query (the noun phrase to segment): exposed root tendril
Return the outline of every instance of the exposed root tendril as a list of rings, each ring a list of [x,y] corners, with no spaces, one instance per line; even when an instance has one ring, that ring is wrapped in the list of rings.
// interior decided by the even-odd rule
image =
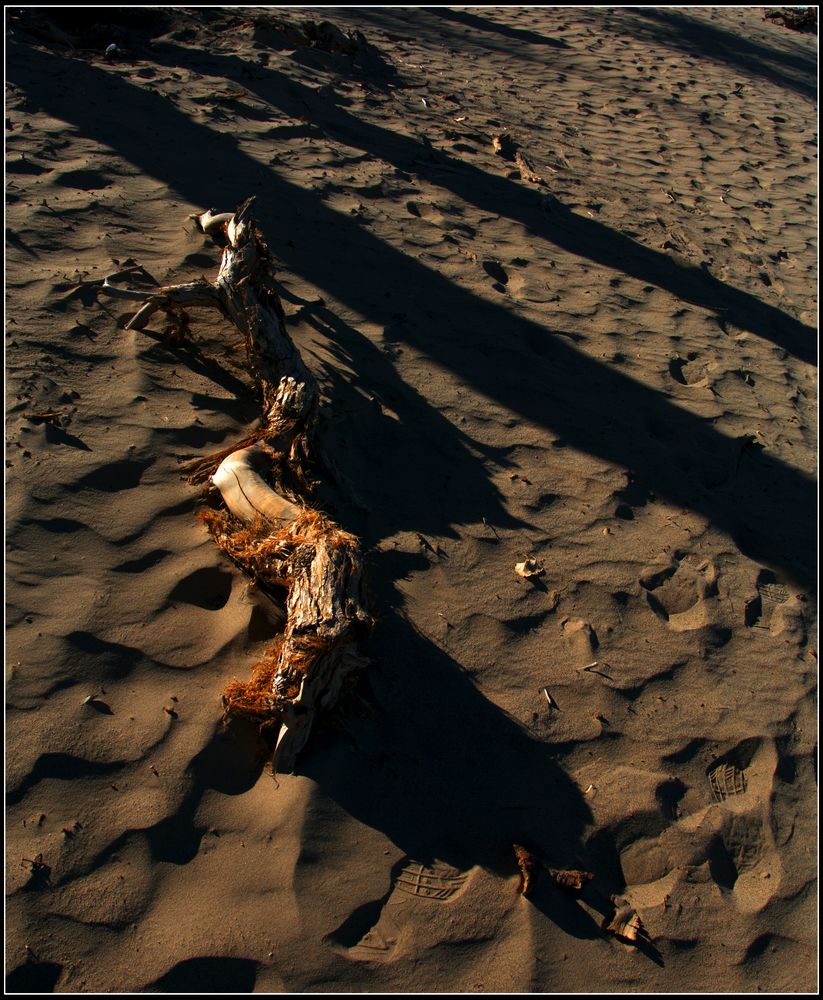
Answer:
[[[262,658],[253,666],[250,678],[245,682],[233,678],[223,692],[224,718],[234,717],[249,719],[258,723],[267,723],[276,719],[277,714],[273,692],[273,684],[279,665],[279,659],[282,643],[282,638],[277,644],[266,650]]]

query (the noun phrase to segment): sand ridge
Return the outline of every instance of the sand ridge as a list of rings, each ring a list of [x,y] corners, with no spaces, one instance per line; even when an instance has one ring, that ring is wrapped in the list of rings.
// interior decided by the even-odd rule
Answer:
[[[10,21],[7,74],[7,988],[67,991],[592,991],[813,990],[815,943],[815,779],[816,161],[815,44],[748,9],[327,9],[341,30],[360,29],[372,48],[363,58],[297,44],[258,10],[145,11],[63,24],[95,44],[68,49],[54,24]],[[362,650],[372,660],[355,698],[318,733],[293,776],[267,774],[252,726],[220,726],[220,689],[242,675],[283,624],[277,609],[218,551],[196,518],[197,494],[180,479],[179,463],[228,446],[254,429],[258,409],[235,334],[214,315],[192,309],[193,345],[168,344],[160,322],[126,332],[127,304],[97,296],[95,280],[135,263],[157,284],[215,275],[220,250],[187,220],[192,211],[232,209],[252,193],[274,256],[290,332],[326,396],[322,434],[331,465],[321,497],[332,517],[365,540],[379,628]],[[558,867],[585,867],[597,876],[580,900],[547,885],[521,899],[512,843],[524,843]],[[635,907],[654,944],[636,951],[599,930],[613,894]],[[543,184],[493,150],[498,135],[510,135]],[[534,557],[546,573],[523,580],[513,565]],[[286,9],[277,15],[297,28],[317,12]],[[124,50],[107,62],[104,35]]]

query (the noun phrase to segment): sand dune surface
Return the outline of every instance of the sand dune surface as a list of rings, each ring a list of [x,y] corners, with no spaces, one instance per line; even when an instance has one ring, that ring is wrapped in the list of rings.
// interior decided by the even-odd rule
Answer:
[[[816,890],[816,38],[764,17],[763,8],[136,8],[7,10],[6,198],[7,988],[10,992],[694,992],[814,991],[817,959]],[[196,211],[231,211],[250,195],[274,258],[288,331],[323,389],[321,441],[328,463],[317,501],[364,545],[377,628],[359,650],[370,661],[356,687],[319,723],[293,774],[273,775],[253,724],[221,721],[221,689],[241,677],[282,628],[283,612],[219,551],[196,515],[202,499],[181,477],[180,463],[230,447],[256,428],[260,410],[237,331],[214,311],[192,309],[188,342],[168,338],[161,314],[143,330],[126,330],[131,304],[99,294],[104,276],[135,267],[142,287],[215,276],[222,249],[190,221]],[[515,843],[551,867],[593,873],[582,893],[567,893],[545,873],[528,898],[520,895]],[[632,908],[645,932],[633,944],[601,929],[618,905]],[[530,560],[542,573],[521,577],[514,565]]]

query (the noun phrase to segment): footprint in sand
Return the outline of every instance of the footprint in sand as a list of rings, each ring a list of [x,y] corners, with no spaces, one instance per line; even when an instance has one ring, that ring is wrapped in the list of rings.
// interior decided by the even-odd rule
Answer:
[[[768,797],[775,765],[770,763],[770,749],[760,738],[754,737],[742,741],[712,761],[706,769],[706,776],[714,801],[720,803],[746,794],[750,789],[750,780],[748,772],[751,768],[755,768],[754,797],[762,801]]]
[[[578,668],[592,663],[596,658],[596,653],[599,643],[595,630],[589,623],[582,620],[565,620],[562,625],[563,637]]]
[[[444,217],[441,211],[433,203],[413,201],[406,202],[406,210],[413,216],[417,218],[423,219],[436,225],[442,223]]]
[[[467,874],[444,863],[437,861],[428,866],[410,860],[400,870],[395,879],[395,889],[416,897],[429,900],[444,901],[451,899],[463,888],[467,878]]]
[[[360,957],[368,960],[387,955],[395,947],[398,932],[396,928],[385,926],[381,930],[376,926],[368,931],[361,940],[350,949],[350,954],[354,957]]]
[[[410,200],[406,204],[406,209],[409,214],[442,230],[444,234],[443,239],[447,242],[454,243],[454,237],[449,234],[454,233],[464,238],[473,239],[476,235],[476,228],[460,220],[461,211],[453,205],[440,205],[430,202]]]
[[[780,888],[781,866],[775,850],[774,819],[772,812],[774,776],[779,765],[779,752],[772,741],[754,737],[742,741],[711,761],[705,771],[708,794],[698,808],[680,809],[689,786],[675,779],[668,779],[656,788],[655,796],[663,811],[664,829],[652,835],[639,838],[621,852],[621,863],[630,882],[640,884],[633,889],[633,900],[648,891],[650,902],[657,903],[652,896],[653,884],[679,870],[689,881],[692,873],[706,865],[708,875],[721,891],[736,908],[749,913],[760,912]]]
[[[757,594],[746,603],[744,612],[745,624],[759,634],[776,635],[783,631],[784,621],[783,608],[789,601],[789,591],[772,572],[764,569],[758,575],[756,586]]]
[[[716,804],[712,814],[719,823],[713,867],[710,860],[711,875],[722,889],[735,891],[735,905],[746,912],[759,912],[778,890],[781,879],[781,866],[775,852],[773,802],[774,777],[779,767],[779,751],[774,743],[755,738],[745,740],[710,764],[706,773],[711,794]]]
[[[493,279],[494,283],[492,287],[499,292],[505,292],[509,279],[508,274],[499,262],[489,259],[482,262],[483,268],[487,275]]]
[[[717,594],[717,570],[710,561],[696,554],[680,553],[675,556],[667,566],[651,566],[642,573],[639,582],[646,592],[647,602],[656,615],[673,630],[679,632],[699,628],[710,623],[708,600]]]
[[[724,843],[738,873],[744,873],[756,866],[761,859],[765,851],[765,837],[762,818],[755,814],[732,815],[727,831],[724,835]]]
[[[353,945],[346,948],[346,954],[353,959],[370,960],[388,956],[394,949],[402,933],[402,926],[405,922],[401,917],[404,897],[410,897],[437,905],[451,901],[464,889],[470,874],[436,859],[427,865],[407,857],[395,870],[391,889],[387,897],[361,908],[363,912],[354,914],[330,938],[339,945],[346,945],[347,925],[356,926],[359,917],[366,917],[371,924]]]
[[[708,772],[707,777],[714,801],[720,803],[731,797],[744,794],[747,790],[745,772],[729,762],[725,762],[712,767]]]
[[[674,381],[682,385],[699,388],[709,386],[708,371],[708,365],[700,360],[699,355],[695,352],[690,352],[685,359],[677,355],[669,361],[669,373]]]

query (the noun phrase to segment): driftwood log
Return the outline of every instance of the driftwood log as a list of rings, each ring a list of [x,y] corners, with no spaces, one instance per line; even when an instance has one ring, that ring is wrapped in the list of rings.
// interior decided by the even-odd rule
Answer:
[[[249,365],[262,396],[262,416],[259,429],[229,450],[189,464],[190,482],[211,481],[221,495],[222,507],[200,513],[218,545],[257,581],[269,588],[286,589],[286,624],[282,636],[253,668],[250,680],[230,683],[223,696],[227,716],[245,716],[277,731],[274,768],[289,771],[308,737],[316,714],[334,705],[347,678],[364,662],[355,652],[355,642],[372,626],[364,594],[361,551],[356,537],[344,531],[311,504],[311,476],[320,395],[318,385],[286,331],[284,314],[274,283],[274,262],[252,216],[253,197],[232,213],[194,215],[203,233],[222,233],[226,242],[217,277],[145,291],[114,286],[109,279],[103,282],[103,293],[144,303],[126,327],[141,330],[159,309],[167,313],[178,330],[188,332],[187,306],[214,307],[221,311],[244,336]]]

